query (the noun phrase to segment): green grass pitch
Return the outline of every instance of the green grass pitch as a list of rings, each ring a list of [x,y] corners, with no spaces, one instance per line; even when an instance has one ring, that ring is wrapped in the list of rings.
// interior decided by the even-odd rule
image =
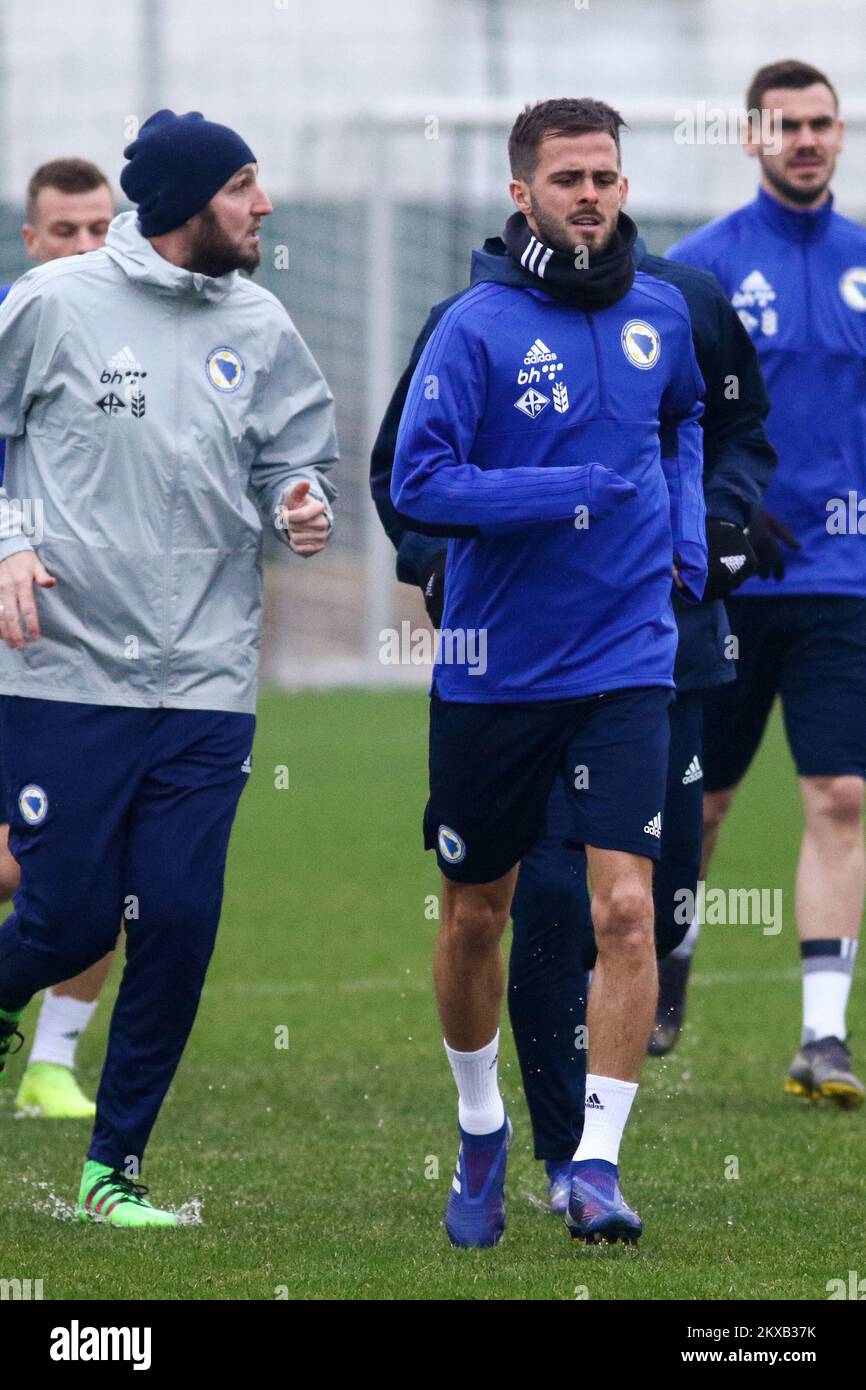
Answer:
[[[816,1107],[782,1096],[782,1078],[798,1037],[800,993],[793,901],[794,866],[801,821],[796,784],[777,719],[723,838],[710,886],[783,888],[785,926],[777,937],[757,926],[707,926],[700,946],[685,1038],[667,1062],[649,1061],[621,1156],[625,1194],[645,1218],[645,1236],[636,1250],[579,1247],[541,1207],[544,1171],[532,1160],[528,1120],[511,1038],[505,1037],[503,1084],[516,1132],[508,1176],[508,1230],[495,1250],[451,1251],[440,1222],[455,1157],[455,1098],[428,982],[435,924],[424,909],[438,887],[435,861],[420,848],[420,818],[425,791],[426,701],[421,692],[338,692],[262,696],[252,780],[241,805],[230,857],[221,934],[193,1037],[154,1134],[143,1175],[158,1202],[202,1204],[202,1224],[141,1236],[67,1220],[90,1130],[86,1123],[15,1120],[12,1104],[22,1059],[13,1060],[0,1100],[1,1278],[42,1279],[44,1299],[630,1299],[825,1299],[827,1281],[866,1267],[857,1221],[866,1195],[863,1113]],[[115,979],[81,1047],[81,1075],[88,1089],[97,1082]],[[866,991],[858,980],[850,1014],[856,1061],[866,1066]],[[274,787],[279,767],[288,769],[289,788]]]

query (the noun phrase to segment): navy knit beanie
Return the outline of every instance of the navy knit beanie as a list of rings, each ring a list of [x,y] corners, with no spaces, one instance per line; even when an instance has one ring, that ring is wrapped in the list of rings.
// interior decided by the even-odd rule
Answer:
[[[244,164],[256,162],[254,154],[238,134],[226,126],[205,120],[199,111],[178,115],[168,108],[154,113],[141,127],[138,138],[123,150],[128,162],[120,176],[121,187],[131,202],[137,205],[139,229],[145,237],[159,236],[180,226],[203,209],[214,195]]]

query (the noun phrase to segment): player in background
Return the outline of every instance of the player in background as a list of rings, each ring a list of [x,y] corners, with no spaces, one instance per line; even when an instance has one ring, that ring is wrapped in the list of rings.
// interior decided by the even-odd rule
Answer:
[[[397,440],[390,494],[399,520],[412,530],[450,535],[443,629],[464,640],[439,649],[431,690],[430,797],[425,815],[425,843],[436,851],[443,878],[443,915],[434,974],[447,1055],[457,1084],[460,1146],[445,1226],[455,1245],[493,1245],[504,1231],[504,1177],[510,1129],[496,1078],[503,982],[500,949],[520,861],[539,839],[553,786],[563,779],[571,840],[587,846],[598,957],[589,1007],[590,1071],[594,1123],[586,1125],[576,1155],[566,1222],[575,1237],[635,1240],[643,1227],[619,1191],[618,1154],[656,1012],[652,877],[661,837],[676,629],[670,603],[672,562],[684,595],[697,603],[707,578],[701,478],[700,381],[685,302],[675,288],[634,272],[636,228],[621,210],[627,187],[620,165],[618,113],[590,99],[542,102],[520,114],[509,137],[514,213],[505,226],[505,255],[486,258],[481,276],[437,323],[413,376]],[[484,640],[484,662],[472,660],[471,646]]]
[[[50,1118],[93,1118],[96,1105],[83,1094],[74,1073],[77,1044],[91,1018],[112,962],[113,952],[88,970],[45,991],[26,1070],[22,1077],[15,1103],[18,1112]],[[98,166],[79,158],[59,158],[40,166],[29,180],[22,238],[29,257],[38,264],[99,249],[103,245],[115,207],[109,182]],[[20,877],[18,867],[8,848],[8,825],[0,822],[0,903],[10,901],[17,890]],[[5,446],[0,439],[0,480],[2,484]],[[4,300],[11,286],[0,287],[0,304]],[[2,783],[2,747],[0,743],[0,787]]]
[[[660,857],[654,880],[656,951],[662,960],[681,940],[689,926],[678,911],[680,889],[696,892],[700,857],[702,810],[701,692],[734,677],[736,671],[723,646],[729,627],[721,598],[749,574],[751,550],[742,533],[773,473],[775,457],[762,425],[769,406],[753,344],[715,277],[649,253],[639,237],[634,248],[637,270],[677,285],[688,305],[697,360],[707,390],[702,425],[709,575],[703,603],[695,607],[673,595],[679,635],[675,675],[678,695],[670,710],[671,744]],[[569,808],[561,785],[552,792],[544,834],[522,861],[511,909],[513,930],[508,993],[509,1009],[534,1136],[536,1157],[547,1164],[551,1211],[562,1213],[567,1205],[573,1152],[583,1128],[586,1051],[580,1040],[586,1024],[585,973],[596,960],[583,851],[567,847]],[[460,295],[455,295],[432,308],[390,402],[371,456],[371,489],[382,522],[397,551],[397,578],[420,586],[434,628],[442,627],[446,541],[412,531],[400,522],[389,495],[398,427],[415,367],[436,324]],[[491,238],[474,258],[473,280],[483,278],[486,262],[506,255],[500,238]]]
[[[0,311],[0,433],[7,437],[6,480],[9,496],[46,498],[42,535],[34,549],[20,518],[0,542],[0,717],[3,728],[11,847],[23,875],[13,911],[0,927],[0,1066],[32,994],[96,963],[112,947],[123,914],[126,962],[111,1022],[94,1129],[79,1189],[79,1216],[125,1227],[175,1226],[177,1215],[152,1207],[138,1181],[146,1144],[192,1027],[219,921],[226,853],[238,801],[250,773],[261,622],[261,517],[301,557],[321,551],[330,535],[330,486],[323,475],[336,459],[333,401],[319,370],[278,299],[246,277],[260,262],[259,228],[272,209],[247,142],[223,125],[163,110],[150,117],[128,149],[120,186],[138,209],[113,219],[103,250],[39,267],[17,282]]]
[[[863,911],[866,858],[862,824],[866,767],[866,501],[866,229],[835,212],[830,186],[844,137],[836,91],[824,73],[799,61],[787,60],[762,67],[749,86],[747,110],[773,114],[771,142],[764,146],[756,129],[747,150],[761,168],[756,200],[680,241],[671,256],[717,274],[756,345],[772,404],[767,429],[780,461],[765,501],[767,509],[749,528],[754,547],[774,571],[775,584],[753,577],[730,604],[732,631],[739,640],[738,680],[712,693],[705,702],[705,875],[726,814],[760,744],[776,694],[781,698],[787,736],[798,774],[805,820],[796,879],[796,911],[802,967],[802,1043],[787,1073],[785,1092],[805,1098],[827,1098],[846,1108],[861,1104],[865,1088],[853,1072],[847,1040],[846,1011]],[[780,540],[791,547],[785,565]]]

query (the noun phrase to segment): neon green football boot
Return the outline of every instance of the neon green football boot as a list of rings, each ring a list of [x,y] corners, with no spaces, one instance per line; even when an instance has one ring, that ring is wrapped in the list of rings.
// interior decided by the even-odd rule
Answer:
[[[79,1219],[84,1222],[99,1222],[122,1228],[175,1227],[180,1224],[178,1215],[154,1208],[146,1199],[148,1189],[142,1184],[134,1181],[122,1172],[97,1161],[88,1159],[84,1165],[78,1201]]]
[[[16,1108],[30,1116],[61,1119],[70,1118],[95,1118],[96,1105],[84,1095],[72,1070],[64,1065],[47,1062],[36,1062],[29,1065],[23,1075],[16,1099]]]

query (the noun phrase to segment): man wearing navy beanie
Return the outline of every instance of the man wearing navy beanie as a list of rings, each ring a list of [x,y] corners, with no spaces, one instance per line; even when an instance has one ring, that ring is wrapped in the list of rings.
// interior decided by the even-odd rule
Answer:
[[[16,283],[0,311],[0,436],[8,439],[5,483],[11,497],[45,498],[40,536],[33,536],[13,509],[0,537],[0,733],[8,751],[3,809],[22,878],[13,913],[0,925],[0,1072],[17,1036],[20,1017],[34,993],[86,969],[110,950],[123,917],[127,960],[112,1020],[93,1133],[79,1189],[79,1216],[128,1228],[178,1225],[178,1215],[152,1206],[138,1180],[145,1147],[191,1030],[217,930],[228,841],[240,794],[250,773],[261,615],[262,517],[298,557],[320,552],[330,535],[332,486],[325,475],[337,458],[332,396],[280,301],[244,275],[258,266],[260,221],[272,211],[251,150],[237,133],[198,114],[160,110],[128,147],[120,185],[137,209],[113,220],[104,249],[34,269]]]
[[[145,237],[157,237],[178,227],[199,212],[238,169],[247,164],[256,165],[255,157],[243,138],[226,126],[205,120],[200,112],[192,112],[179,116],[168,109],[162,109],[149,118],[141,128],[138,138],[125,148],[124,157],[129,161],[121,175],[121,186],[131,202],[137,204],[139,228]]]
[[[128,162],[120,177],[121,188],[137,207],[138,227],[142,235],[154,242],[159,253],[190,270],[217,277],[237,269],[252,273],[260,261],[257,229],[261,218],[271,212],[272,206],[256,182],[256,157],[243,139],[228,127],[207,120],[195,111],[180,116],[165,108],[154,114],[141,128],[138,138],[123,150]],[[252,203],[243,195],[235,206],[228,196],[255,186],[259,196]],[[171,253],[177,243],[184,246],[182,262]],[[183,234],[170,243],[167,235],[178,230]],[[210,204],[224,190],[216,208]]]

